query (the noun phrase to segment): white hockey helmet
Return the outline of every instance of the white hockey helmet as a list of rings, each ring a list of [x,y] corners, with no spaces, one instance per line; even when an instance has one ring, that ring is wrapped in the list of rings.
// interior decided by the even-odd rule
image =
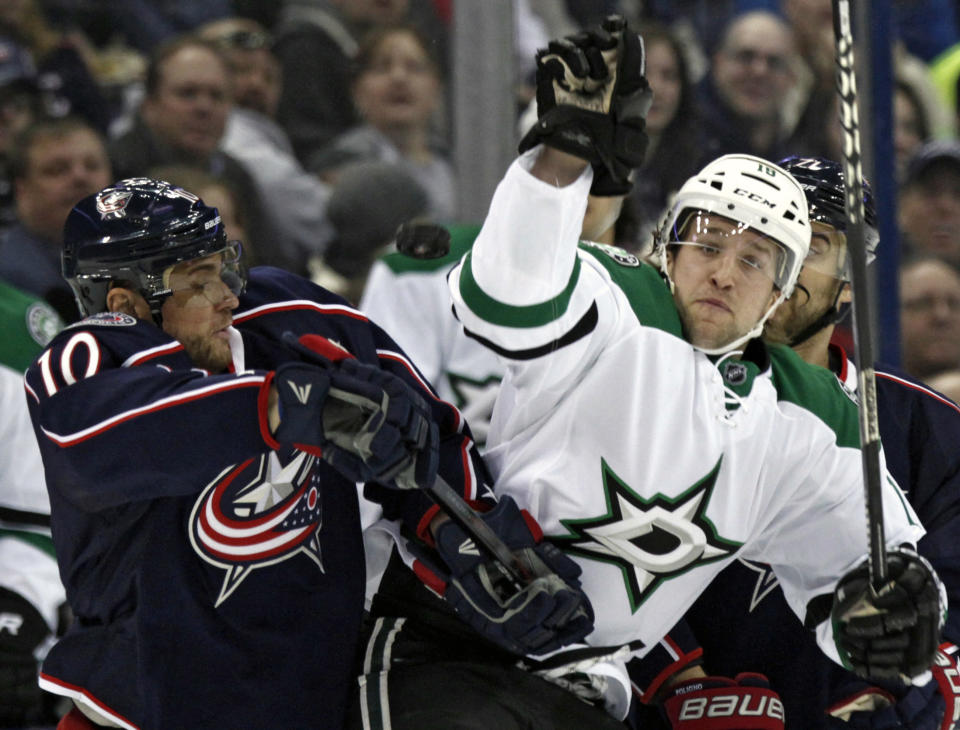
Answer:
[[[685,223],[688,214],[698,210],[717,214],[742,223],[763,234],[779,245],[783,253],[779,260],[774,282],[785,298],[792,293],[801,267],[809,251],[811,231],[805,194],[799,183],[782,168],[762,158],[744,154],[728,154],[711,162],[684,183],[664,217],[658,229],[656,242],[662,267],[666,274],[666,246],[678,240],[678,227]]]
[[[762,158],[744,154],[728,154],[711,162],[684,183],[664,217],[656,234],[656,249],[659,256],[661,269],[673,291],[674,285],[667,267],[667,249],[670,244],[679,241],[680,230],[693,213],[701,211],[718,215],[738,222],[764,235],[780,249],[773,283],[779,291],[779,296],[751,330],[729,343],[715,349],[699,348],[708,354],[721,354],[737,348],[748,340],[761,334],[764,324],[783,300],[793,293],[800,270],[809,251],[812,233],[805,194],[797,180],[782,168]]]

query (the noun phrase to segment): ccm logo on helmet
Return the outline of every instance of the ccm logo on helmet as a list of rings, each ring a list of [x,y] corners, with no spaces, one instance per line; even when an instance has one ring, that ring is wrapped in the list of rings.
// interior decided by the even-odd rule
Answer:
[[[707,697],[691,697],[682,703],[679,714],[679,720],[695,720],[707,718],[736,717],[767,717],[783,721],[785,717],[783,705],[779,698],[738,693],[739,694],[720,694]]]
[[[747,198],[753,202],[759,203],[767,207],[772,209],[776,208],[776,204],[770,201],[757,193],[738,187],[733,190],[733,194],[742,196]]]

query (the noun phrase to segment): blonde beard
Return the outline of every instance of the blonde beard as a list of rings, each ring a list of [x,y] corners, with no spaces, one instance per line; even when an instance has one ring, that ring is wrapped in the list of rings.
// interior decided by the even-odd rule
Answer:
[[[181,340],[185,351],[195,365],[212,373],[225,372],[232,362],[231,350],[227,342],[223,340],[218,340],[208,337],[194,337]]]

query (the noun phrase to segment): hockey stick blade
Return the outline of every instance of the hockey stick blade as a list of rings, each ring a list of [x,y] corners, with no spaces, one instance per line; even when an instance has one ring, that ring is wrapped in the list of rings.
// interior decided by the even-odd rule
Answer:
[[[834,27],[837,67],[837,87],[843,136],[843,158],[847,224],[846,238],[850,263],[855,346],[859,371],[858,402],[861,447],[868,529],[870,580],[876,591],[887,582],[888,571],[885,544],[882,497],[882,475],[880,465],[880,444],[875,373],[874,334],[870,306],[869,280],[866,265],[866,241],[864,227],[863,176],[860,143],[853,41],[849,0],[833,0]]]
[[[426,490],[450,518],[460,526],[495,563],[499,569],[513,584],[518,592],[531,581],[529,574],[503,541],[441,476],[437,475],[432,487]]]

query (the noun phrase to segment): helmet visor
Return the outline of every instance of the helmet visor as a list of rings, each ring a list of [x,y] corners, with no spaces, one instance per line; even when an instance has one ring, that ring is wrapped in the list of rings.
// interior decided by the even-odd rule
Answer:
[[[246,270],[242,263],[242,247],[240,241],[231,241],[219,252],[203,257],[182,262],[167,268],[163,274],[164,291],[157,293],[161,297],[178,295],[184,306],[201,306],[208,304],[217,305],[232,296],[238,296],[244,291],[246,283]]]
[[[752,285],[766,285],[771,283],[779,288],[788,271],[786,250],[779,242],[744,222],[735,220],[702,209],[698,209],[680,214],[672,231],[669,246],[677,245],[686,247],[703,261],[714,260],[719,263],[729,261],[744,281]]]

